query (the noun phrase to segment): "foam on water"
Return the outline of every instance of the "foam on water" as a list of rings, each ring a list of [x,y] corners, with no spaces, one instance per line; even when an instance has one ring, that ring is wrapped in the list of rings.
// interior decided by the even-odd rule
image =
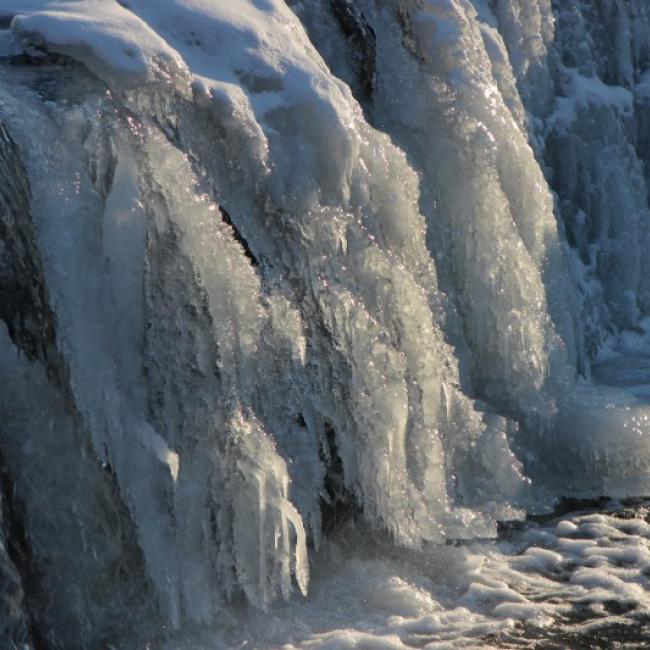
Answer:
[[[626,505],[614,502],[601,505],[601,512],[580,512],[506,530],[499,541],[432,548],[423,555],[407,557],[392,554],[381,541],[350,527],[329,540],[320,553],[309,602],[281,607],[264,616],[221,621],[223,635],[217,642],[212,633],[203,631],[167,642],[165,650],[192,648],[235,648],[247,643],[260,648],[380,648],[533,647],[541,638],[552,648],[617,640],[640,643],[650,620],[650,592],[647,576],[650,566],[650,528],[647,522],[647,504]]]

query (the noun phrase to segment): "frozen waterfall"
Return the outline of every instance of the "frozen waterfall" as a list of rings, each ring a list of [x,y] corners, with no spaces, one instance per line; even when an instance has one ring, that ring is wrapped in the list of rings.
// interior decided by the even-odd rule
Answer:
[[[188,630],[210,630],[246,615],[253,630],[279,607],[321,607],[333,535],[351,521],[353,545],[371,535],[386,562],[445,562],[445,543],[495,538],[499,524],[549,510],[559,497],[631,497],[650,494],[650,61],[650,9],[644,0],[4,0],[0,5],[0,536],[0,640],[17,648],[91,648],[158,647]],[[342,647],[398,647],[359,637]],[[486,596],[469,588],[475,603]]]

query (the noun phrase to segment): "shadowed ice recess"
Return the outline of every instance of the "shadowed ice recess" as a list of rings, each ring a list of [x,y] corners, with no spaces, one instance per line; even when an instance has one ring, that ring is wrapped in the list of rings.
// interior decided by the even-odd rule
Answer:
[[[645,502],[628,499],[650,494],[650,9],[645,0],[3,0],[0,7],[0,624],[2,648],[295,648],[523,647],[560,629],[567,635],[650,622],[650,537]],[[550,512],[562,497],[581,512]]]

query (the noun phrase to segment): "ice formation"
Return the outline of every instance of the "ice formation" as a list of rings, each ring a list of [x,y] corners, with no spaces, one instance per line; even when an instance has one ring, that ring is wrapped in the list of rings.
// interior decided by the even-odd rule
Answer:
[[[0,597],[13,613],[6,633],[16,642],[71,647],[123,646],[136,620],[173,633],[221,621],[244,602],[267,613],[281,601],[314,602],[309,590],[331,531],[349,511],[407,557],[444,558],[441,542],[495,537],[498,522],[519,519],[565,495],[639,496],[650,490],[650,321],[648,176],[650,79],[650,11],[643,0],[330,0],[4,0],[0,6],[0,444],[1,497],[11,485],[8,520],[19,518],[35,573],[26,581],[9,525],[0,530],[0,572],[11,586]],[[482,636],[524,619],[546,623],[555,616],[491,577],[468,585],[458,609],[429,615],[424,628]],[[401,647],[417,608],[375,634],[358,629],[342,647]],[[584,571],[571,582],[584,590],[621,589],[620,598],[643,600],[637,587]],[[555,542],[548,548],[531,547],[511,563],[552,572],[560,562]],[[574,555],[614,559],[615,551],[572,549]],[[394,580],[387,588],[397,609],[426,586],[401,600]],[[645,545],[630,562],[647,565]]]

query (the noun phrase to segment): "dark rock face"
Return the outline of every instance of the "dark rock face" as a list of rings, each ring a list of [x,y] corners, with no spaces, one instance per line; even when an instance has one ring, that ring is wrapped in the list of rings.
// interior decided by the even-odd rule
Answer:
[[[30,194],[26,171],[20,159],[17,147],[4,125],[0,123],[0,320],[4,321],[11,337],[28,358],[41,360],[49,369],[51,376],[61,375],[53,363],[55,356],[55,321],[49,309],[38,252],[36,246],[30,212]],[[24,606],[23,570],[28,563],[28,545],[23,548],[27,536],[21,542],[19,532],[22,528],[20,514],[12,503],[14,484],[5,468],[0,467],[1,484],[0,489],[0,645],[4,648],[32,648],[30,625]]]
[[[26,171],[20,159],[17,147],[4,124],[0,124],[0,319],[6,323],[10,335],[18,347],[31,359],[38,359],[47,366],[50,377],[61,381],[62,370],[57,361],[55,338],[55,317],[49,308],[47,294],[39,255],[35,241],[29,205],[30,193]]]
[[[7,538],[10,533],[3,506],[3,496],[0,491],[0,645],[4,648],[26,650],[32,648],[24,606],[24,594],[20,575],[9,554]]]
[[[242,234],[240,230],[233,221],[228,211],[220,204],[219,209],[223,222],[230,226],[233,232],[233,236],[242,247],[244,253],[251,263],[252,267],[258,267],[259,263],[248,242]]]
[[[0,320],[4,322],[12,339],[28,358],[42,362],[52,380],[61,383],[63,373],[58,358],[55,339],[55,318],[49,307],[40,258],[36,245],[30,211],[30,192],[27,174],[19,155],[18,149],[4,125],[0,123]],[[15,485],[0,457],[0,644],[3,648],[32,649],[36,628],[25,611],[26,584],[35,584],[28,537],[25,531],[21,508],[15,500]]]
[[[62,389],[64,395],[68,397],[67,373],[56,344],[56,319],[50,307],[30,209],[30,190],[27,171],[23,164],[17,147],[5,125],[0,122],[0,319],[6,326],[11,339],[28,359],[39,362],[45,367],[49,380]],[[39,577],[25,525],[25,511],[16,489],[16,484],[3,457],[0,454],[0,647],[22,650],[45,647],[38,614],[40,607],[30,607],[31,601],[39,602]],[[4,423],[0,421],[0,437]]]
[[[375,33],[363,14],[355,5],[353,0],[330,0],[332,12],[339,24],[349,44],[358,81],[360,92],[362,97],[358,99],[370,100],[374,91],[376,71],[376,38]]]
[[[328,534],[341,527],[351,518],[361,514],[362,510],[351,490],[347,488],[345,484],[343,463],[338,451],[336,441],[336,433],[331,423],[327,421],[324,424],[323,446],[321,450],[321,456],[326,468],[326,473],[324,483],[324,488],[320,501],[323,532]]]

